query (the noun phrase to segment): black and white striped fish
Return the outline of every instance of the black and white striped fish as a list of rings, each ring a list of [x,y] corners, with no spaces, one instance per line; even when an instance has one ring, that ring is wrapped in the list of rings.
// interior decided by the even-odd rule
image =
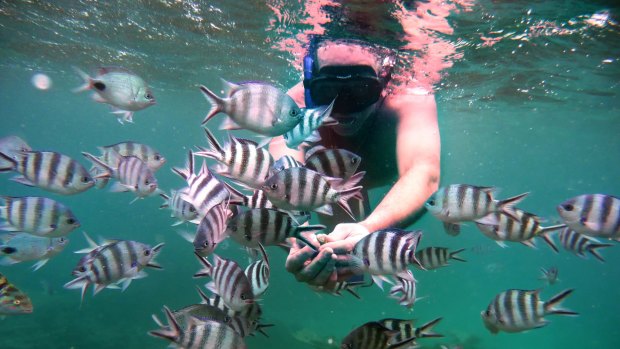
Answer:
[[[119,158],[110,154],[115,153],[123,157],[130,156],[135,156],[144,162],[152,171],[156,171],[163,166],[166,160],[160,153],[150,146],[131,141],[126,141],[106,146],[98,147],[102,154],[99,158],[101,160],[112,167],[118,167],[118,164],[114,162]]]
[[[246,347],[242,337],[237,334],[232,328],[225,324],[208,319],[198,319],[192,316],[187,317],[185,328],[181,327],[170,310],[164,306],[164,309],[168,323],[167,326],[163,326],[158,330],[150,331],[149,334],[155,337],[160,337],[175,343],[177,347],[185,349],[245,349]]]
[[[458,227],[459,222],[468,221],[475,221],[480,223],[492,225],[497,223],[495,217],[489,214],[496,212],[502,212],[518,221],[519,218],[514,211],[513,207],[529,194],[525,193],[503,200],[497,200],[493,198],[494,187],[484,187],[462,184],[454,184],[446,187],[442,187],[429,198],[425,204],[425,206],[430,213],[443,222],[447,233],[451,235],[457,235],[460,231]]]
[[[227,306],[221,296],[215,294],[210,298],[205,295],[202,291],[198,290],[203,300],[202,302],[204,303],[218,308],[225,312],[229,316],[235,318],[235,317],[248,319],[252,325],[252,330],[257,330],[262,333],[266,336],[266,334],[260,330],[262,329],[260,328],[269,327],[272,325],[260,324],[259,326],[259,321],[262,315],[262,310],[258,302],[254,302],[244,309],[240,311],[233,310]]]
[[[442,320],[442,316],[424,324],[419,327],[414,327],[414,320],[409,320],[390,318],[379,320],[378,322],[388,329],[399,332],[394,338],[394,342],[398,342],[410,338],[420,339],[425,338],[433,338],[444,337],[443,335],[433,332],[432,333],[432,328]]]
[[[200,90],[212,106],[210,111],[203,121],[203,125],[220,112],[227,114],[237,125],[254,132],[267,136],[276,136],[281,135],[289,131],[303,119],[303,113],[293,99],[281,90],[267,83],[255,82],[236,84],[226,82],[229,92],[228,97],[222,98],[216,95],[206,87],[201,85]]]
[[[326,228],[322,225],[311,225],[303,226],[288,214],[274,209],[251,209],[249,210],[240,210],[228,221],[227,225],[226,234],[242,245],[253,248],[257,248],[261,244],[264,246],[280,245],[285,243],[286,239],[293,237],[298,238],[309,246],[314,246],[302,234],[321,230]]]
[[[188,152],[188,162],[186,168],[183,169],[173,168],[173,171],[186,180],[188,187],[184,190],[180,191],[181,198],[191,204],[197,209],[199,217],[203,218],[212,207],[225,201],[229,201],[231,204],[243,202],[243,195],[226,183],[219,180],[209,171],[204,161],[199,173],[194,173],[194,159],[192,151]]]
[[[226,238],[227,221],[231,217],[232,213],[228,208],[228,203],[223,202],[212,207],[203,218],[198,226],[193,242],[195,253],[203,257],[205,257],[213,253],[218,244]]]
[[[65,236],[80,226],[80,222],[69,208],[61,203],[51,199],[42,197],[16,197],[0,196],[0,200],[4,201],[4,206],[0,206],[0,218],[7,221],[0,224],[0,230],[9,231],[19,231],[26,232],[30,234],[45,237],[58,237]]]
[[[347,179],[354,175],[361,162],[362,158],[359,156],[345,149],[328,149],[321,146],[317,146],[321,148],[313,148],[306,153],[305,167],[330,177]]]
[[[199,148],[202,150],[193,154],[215,160],[220,163],[213,168],[213,172],[240,182],[252,188],[259,188],[267,178],[273,162],[273,158],[267,149],[250,140],[238,138],[230,134],[228,142],[221,146],[210,131],[206,129],[205,130],[211,149]]]
[[[454,251],[450,252],[448,248],[438,247],[428,247],[423,249],[416,252],[416,257],[420,264],[419,266],[415,265],[421,269],[431,270],[446,266],[449,264],[449,260],[451,259],[463,262],[467,262],[463,259],[456,255],[465,249],[461,249]]]
[[[579,233],[593,237],[599,237],[613,239],[620,241],[620,198],[614,196],[602,194],[585,194],[569,199],[557,206],[557,210],[564,221],[571,229]]]
[[[395,342],[394,339],[399,333],[398,331],[389,329],[378,322],[368,322],[350,332],[342,341],[340,348],[343,349],[391,349],[402,348],[416,339],[415,337],[408,338],[399,342]]]
[[[241,267],[234,261],[222,258],[214,254],[215,266],[212,265],[207,259],[196,254],[200,262],[205,267],[197,272],[193,277],[211,277],[213,280],[206,285],[207,289],[221,296],[228,307],[236,311],[241,311],[254,303],[254,296],[251,284]]]
[[[284,134],[283,137],[288,148],[297,149],[302,143],[307,142],[311,143],[320,141],[321,139],[317,129],[321,126],[330,126],[338,124],[338,121],[330,117],[335,100],[328,105],[315,108],[310,108],[302,109],[303,113],[303,119],[294,128]]]
[[[0,158],[4,159],[10,165],[0,168],[0,172],[13,171],[17,172],[21,175],[14,177],[10,180],[29,186],[35,186],[58,194],[69,195],[82,192],[94,186],[95,183],[89,172],[78,162],[67,156],[56,152],[42,151],[21,151],[21,152],[13,154],[16,158],[0,153]]]
[[[569,310],[558,308],[559,303],[572,293],[572,289],[563,291],[544,303],[539,298],[539,294],[540,290],[520,290],[512,289],[503,292],[496,296],[494,300],[490,303],[486,310],[481,312],[481,315],[486,328],[493,334],[503,331],[508,332],[520,332],[545,326],[549,322],[543,318],[549,314],[569,315],[579,315]]]
[[[412,274],[407,269],[410,264],[420,264],[415,255],[417,246],[422,236],[422,231],[418,230],[414,231],[407,231],[393,228],[376,231],[370,234],[358,241],[351,252],[351,258],[350,262],[353,270],[368,272],[373,276],[373,280],[382,288],[383,275],[395,275],[406,280],[415,281]]]
[[[535,248],[535,243],[533,239],[537,237],[542,238],[555,252],[559,252],[549,233],[564,228],[564,224],[543,227],[540,225],[541,219],[535,215],[513,207],[513,212],[517,220],[503,212],[495,212],[490,215],[494,216],[491,220],[496,222],[496,224],[476,223],[481,232],[488,237],[496,241],[500,246],[505,247],[504,241],[519,242],[530,247]]]
[[[345,281],[340,281],[333,283],[329,283],[323,286],[315,286],[309,285],[313,290],[317,292],[323,292],[338,296],[341,296],[343,291],[345,291],[349,293],[358,299],[362,299],[356,291],[356,287],[367,287],[372,286],[373,282],[368,283],[364,280],[363,276],[355,275]]]
[[[105,287],[118,288],[118,284],[122,284],[122,290],[126,289],[133,279],[143,278],[147,274],[142,270],[147,267],[162,269],[162,267],[153,261],[165,244],[161,243],[153,247],[139,242],[127,240],[115,240],[98,245],[84,233],[90,247],[76,252],[86,254],[78,263],[72,272],[77,278],[64,285],[66,289],[82,289],[82,301],[88,285],[93,284],[95,295]]]
[[[289,155],[283,155],[283,156],[278,159],[278,160],[274,162],[270,171],[270,175],[272,175],[283,170],[288,168],[299,167],[303,167],[303,164],[295,159],[293,156]]]
[[[391,298],[397,299],[400,305],[402,305],[408,308],[412,308],[417,299],[416,294],[417,289],[416,287],[417,281],[414,277],[411,271],[407,270],[408,278],[397,277],[398,281],[398,284],[392,287],[389,293]]]
[[[252,195],[244,196],[242,205],[249,208],[262,208],[266,209],[275,208],[273,204],[269,200],[266,195],[264,191],[260,190],[254,190]]]
[[[265,193],[271,202],[275,204],[278,208],[288,210],[313,211],[329,215],[333,214],[331,204],[336,203],[355,220],[355,218],[348,204],[349,199],[360,195],[361,186],[355,186],[359,181],[364,176],[365,172],[358,173],[346,181],[336,178],[326,177],[314,171],[301,167],[296,168],[290,168],[279,172],[270,177],[261,188]]]
[[[259,297],[265,292],[269,285],[270,269],[269,260],[266,252],[263,246],[259,243],[259,247],[261,254],[262,258],[250,264],[244,271],[252,286],[253,293],[255,297]]]
[[[164,203],[160,207],[160,209],[167,208],[171,209],[171,217],[177,218],[176,222],[171,225],[176,226],[188,221],[195,223],[198,217],[198,213],[195,208],[192,204],[182,199],[179,191],[172,190],[170,196],[160,192],[160,196],[164,199]],[[182,192],[185,188],[181,190]]]
[[[19,159],[19,154],[22,152],[32,151],[31,147],[22,139],[17,136],[12,135],[0,138],[0,153],[2,153],[9,157],[13,158],[15,160]],[[8,168],[12,167],[12,163],[0,157],[0,169],[9,167]]]
[[[560,242],[564,249],[573,253],[583,258],[586,258],[586,253],[589,253],[601,262],[606,262],[598,250],[602,248],[614,246],[611,244],[601,243],[596,239],[576,232],[567,227],[559,233]]]

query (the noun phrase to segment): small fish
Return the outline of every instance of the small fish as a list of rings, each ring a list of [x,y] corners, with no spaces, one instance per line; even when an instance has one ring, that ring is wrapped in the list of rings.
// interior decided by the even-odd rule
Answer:
[[[397,277],[399,283],[391,288],[389,293],[390,297],[394,298],[398,300],[400,305],[402,305],[408,308],[412,308],[414,304],[417,300],[416,293],[416,286],[417,282],[413,276],[410,270],[405,271],[410,274],[408,278]]]
[[[601,248],[614,246],[610,244],[601,243],[594,238],[578,233],[567,227],[560,232],[559,237],[561,243],[565,250],[569,251],[583,258],[586,258],[586,253],[589,253],[601,262],[605,262],[604,258],[600,254],[598,250]]]
[[[227,225],[226,234],[242,245],[253,248],[257,248],[261,244],[265,246],[281,245],[285,243],[286,239],[293,237],[298,238],[309,246],[314,247],[302,234],[325,229],[324,225],[310,225],[302,226],[301,223],[295,221],[289,214],[273,209],[251,209],[249,210],[242,210],[236,214],[228,221]]]
[[[36,151],[16,152],[17,159],[0,152],[0,157],[10,163],[9,167],[0,168],[0,172],[7,171],[15,171],[21,175],[11,179],[14,181],[29,186],[35,186],[58,194],[69,195],[82,192],[94,186],[95,182],[89,173],[80,163],[65,155],[56,152]]]
[[[92,166],[89,170],[90,176],[94,178],[95,184],[94,186],[98,189],[102,189],[106,187],[110,180],[109,174],[104,170],[96,166]]]
[[[237,138],[229,134],[229,140],[222,148],[209,130],[205,129],[205,133],[212,149],[201,148],[202,151],[194,152],[195,155],[202,156],[216,160],[220,163],[213,169],[216,173],[240,182],[251,188],[259,188],[267,178],[274,161],[268,150],[249,140]]]
[[[549,285],[553,285],[554,284],[559,280],[558,277],[559,272],[557,267],[551,267],[548,269],[541,267],[541,276],[539,279],[543,280],[549,284]]]
[[[321,139],[317,129],[322,126],[327,126],[336,125],[338,121],[330,117],[335,100],[331,104],[314,108],[303,109],[303,119],[292,129],[284,134],[283,137],[288,148],[297,149],[302,143],[307,142],[311,143],[320,141]]]
[[[246,268],[244,272],[246,276],[250,282],[252,286],[254,297],[259,297],[265,292],[269,285],[270,268],[269,264],[269,260],[266,252],[263,246],[259,242],[259,248],[261,253],[262,259],[256,261],[252,263]]]
[[[593,237],[599,237],[613,239],[620,241],[620,198],[614,196],[601,194],[585,194],[569,199],[557,206],[557,210],[564,221],[570,228],[576,232]]]
[[[65,236],[80,226],[80,222],[69,208],[59,202],[48,198],[40,197],[15,197],[1,196],[0,199],[4,201],[4,206],[0,206],[0,218],[7,221],[0,224],[0,230],[9,231],[22,231],[34,235],[45,237],[58,237]]]
[[[29,314],[33,312],[33,306],[29,297],[23,292],[10,283],[4,275],[0,273],[0,315],[10,315]]]
[[[482,187],[463,184],[454,184],[446,187],[442,187],[429,198],[425,204],[428,211],[441,221],[454,224],[465,221],[474,221],[491,225],[497,223],[491,213],[500,211],[515,219],[518,219],[512,207],[522,200],[528,193],[523,194],[503,200],[495,200],[492,195],[496,188],[490,187]],[[450,230],[450,234],[458,233],[458,230]]]
[[[371,274],[374,280],[380,288],[382,287],[383,275],[395,275],[406,280],[415,281],[412,274],[408,272],[407,268],[409,264],[420,264],[415,255],[417,247],[422,236],[422,231],[418,230],[414,231],[409,231],[393,228],[391,229],[385,229],[374,232],[366,236],[356,243],[351,252],[351,267],[355,270],[365,271]]]
[[[266,336],[266,334],[259,329],[263,327],[268,327],[271,325],[257,325],[262,315],[262,310],[258,302],[254,302],[245,308],[240,311],[236,311],[228,307],[221,296],[214,294],[212,298],[207,297],[202,291],[198,290],[201,295],[204,304],[207,304],[218,308],[225,312],[229,316],[235,318],[235,317],[244,318],[248,319],[254,326],[258,326],[258,328],[253,328],[253,330],[257,330],[262,333]]]
[[[100,67],[94,78],[74,66],[74,69],[84,81],[83,85],[73,90],[73,92],[80,92],[88,90],[94,90],[93,98],[96,102],[109,104],[112,108],[114,114],[118,114],[118,121],[122,124],[125,122],[133,123],[133,116],[134,112],[144,109],[152,105],[157,104],[151,90],[143,79],[127,69],[119,67]]]
[[[564,228],[564,224],[543,227],[540,225],[541,219],[535,215],[516,208],[512,208],[517,219],[502,212],[495,212],[491,214],[496,224],[476,223],[481,232],[488,237],[496,241],[500,246],[505,247],[504,241],[519,242],[529,247],[535,248],[535,243],[533,239],[537,237],[542,238],[557,254],[558,250],[549,233]]]
[[[261,188],[267,196],[278,208],[288,210],[314,211],[329,215],[334,214],[330,205],[336,203],[355,220],[355,218],[348,204],[348,199],[360,196],[361,186],[354,186],[364,177],[365,172],[360,172],[346,181],[337,178],[325,177],[314,171],[301,167],[296,168],[290,168],[279,172],[270,177]]]
[[[201,85],[200,89],[205,97],[212,105],[211,109],[203,121],[203,125],[220,112],[227,114],[237,125],[249,130],[265,136],[276,136],[281,135],[289,131],[303,119],[303,113],[291,97],[278,88],[265,83],[255,82],[251,83],[238,84],[227,83],[230,91],[228,97],[222,98],[216,95],[206,87]]]
[[[490,303],[486,310],[481,312],[481,315],[485,326],[493,335],[500,331],[511,332],[520,332],[545,326],[549,322],[543,318],[549,314],[569,315],[579,315],[572,311],[555,307],[574,291],[572,289],[566,290],[561,292],[549,300],[544,302],[539,299],[539,290],[518,290],[512,289],[503,292],[496,296],[494,300]]]
[[[304,165],[295,159],[293,156],[289,155],[283,155],[283,156],[273,163],[273,164],[270,171],[270,175],[272,175],[288,168],[299,167],[303,167]]]
[[[114,152],[123,157],[130,156],[135,156],[144,162],[152,171],[156,171],[165,164],[166,160],[160,153],[150,146],[131,141],[126,141],[106,146],[98,147],[101,152],[100,160],[113,167],[118,167],[118,164],[113,162],[119,158],[112,155],[113,151]]]
[[[4,242],[0,242],[0,256],[4,256],[0,260],[0,265],[10,265],[21,262],[32,261],[39,261],[32,267],[35,271],[45,265],[49,259],[62,252],[69,240],[63,237],[49,238],[36,236],[25,233],[20,233],[9,237]]]
[[[389,330],[398,331],[398,334],[393,338],[394,342],[398,342],[412,337],[416,339],[427,338],[434,338],[445,337],[442,335],[431,331],[433,327],[439,323],[443,319],[440,317],[424,324],[416,328],[414,325],[414,320],[407,320],[391,318],[388,318],[377,321]]]
[[[394,342],[394,338],[400,333],[395,330],[390,330],[378,322],[368,322],[350,332],[342,341],[340,348],[343,349],[392,349],[401,348],[415,340],[415,337],[408,338],[399,342]]]
[[[443,267],[448,265],[450,259],[456,260],[458,261],[467,262],[463,259],[456,255],[466,249],[461,249],[454,251],[450,252],[447,248],[439,247],[428,247],[416,252],[416,259],[420,262],[420,266],[414,265],[422,269],[431,270]]]
[[[343,291],[345,291],[349,293],[358,299],[361,299],[360,295],[354,290],[358,287],[365,287],[372,286],[373,282],[367,283],[364,280],[363,276],[359,278],[359,275],[355,275],[345,281],[340,281],[333,283],[329,283],[323,286],[309,286],[314,290],[318,292],[324,292],[332,294],[332,295],[341,296]]]
[[[176,222],[171,225],[176,226],[188,221],[192,222],[196,221],[198,217],[198,213],[195,207],[190,203],[186,201],[181,198],[181,193],[185,192],[187,189],[184,188],[179,191],[172,190],[170,196],[162,193],[158,194],[164,199],[164,203],[160,207],[160,209],[167,208],[171,209],[171,217],[177,218]]]
[[[181,327],[170,310],[164,306],[164,309],[168,324],[162,327],[158,330],[150,331],[151,336],[163,338],[176,344],[177,347],[187,349],[245,349],[246,346],[243,340],[232,328],[225,324],[208,319],[202,320],[192,316],[187,317],[185,328]]]
[[[213,206],[201,220],[196,232],[193,242],[195,253],[203,257],[205,257],[213,253],[218,244],[226,238],[227,221],[232,216],[232,212],[228,208],[228,203],[220,203],[220,204]]]
[[[206,285],[207,289],[221,296],[228,307],[236,311],[240,311],[254,303],[254,296],[251,283],[246,276],[243,270],[236,262],[213,255],[215,260],[215,266],[209,263],[207,259],[196,254],[200,262],[205,267],[195,274],[194,277],[211,277],[213,280]]]
[[[359,156],[345,149],[328,149],[321,146],[320,148],[309,150],[306,155],[305,167],[330,177],[347,179],[354,175],[361,162],[362,158]]]
[[[139,242],[127,240],[114,240],[97,245],[89,236],[84,233],[90,247],[76,252],[86,254],[78,263],[72,274],[77,277],[63,286],[68,289],[82,289],[81,298],[83,300],[86,289],[92,283],[94,296],[104,288],[118,288],[117,284],[122,284],[122,290],[126,289],[130,284],[132,280],[146,277],[146,273],[142,270],[147,267],[162,269],[162,267],[153,260],[165,244],[161,243],[153,247]]]
[[[6,137],[0,138],[0,152],[11,158],[15,160],[19,160],[19,154],[22,152],[32,151],[31,147],[22,139],[20,137],[11,135]],[[11,167],[12,164],[0,157],[0,169],[3,168]]]

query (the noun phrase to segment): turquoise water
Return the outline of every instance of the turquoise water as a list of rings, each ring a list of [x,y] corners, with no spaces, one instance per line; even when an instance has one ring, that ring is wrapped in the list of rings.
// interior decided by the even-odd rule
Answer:
[[[160,187],[167,191],[184,183],[168,169],[183,165],[188,148],[206,143],[199,124],[209,107],[196,85],[219,86],[219,79],[272,81],[282,88],[295,84],[298,74],[292,64],[294,57],[270,47],[270,42],[304,28],[288,17],[286,31],[267,30],[274,13],[262,2],[250,1],[245,9],[226,2],[202,4],[142,1],[104,5],[85,2],[50,5],[0,2],[0,137],[13,134],[24,138],[34,149],[59,151],[87,164],[80,151],[96,152],[96,147],[130,139],[153,146],[168,159],[157,175]],[[619,9],[601,1],[586,5],[576,1],[494,3],[485,1],[473,4],[473,10],[448,17],[455,31],[448,37],[462,55],[436,85],[442,143],[442,185],[461,183],[498,186],[502,198],[528,191],[532,193],[519,207],[555,221],[555,206],[566,199],[584,193],[620,194],[620,65],[620,35],[617,23]],[[429,272],[416,272],[420,300],[410,312],[375,287],[359,289],[362,299],[316,294],[284,270],[285,253],[277,248],[268,248],[272,266],[271,286],[263,297],[264,322],[276,325],[268,329],[269,339],[259,335],[247,339],[248,348],[322,348],[330,336],[338,341],[363,322],[389,317],[417,319],[419,324],[443,316],[435,330],[446,337],[419,341],[424,348],[459,345],[465,348],[620,348],[616,329],[620,319],[618,299],[620,252],[617,245],[602,251],[607,263],[581,259],[565,251],[555,255],[541,242],[537,251],[517,244],[503,250],[468,224],[458,238],[445,235],[438,220],[426,214],[411,227],[425,231],[421,245],[469,249],[461,254],[468,262]],[[146,334],[157,327],[150,317],[166,305],[175,309],[199,300],[195,287],[207,281],[191,279],[199,267],[189,244],[177,235],[168,211],[158,209],[161,202],[157,196],[129,204],[134,196],[93,189],[75,196],[59,196],[9,181],[10,175],[0,175],[1,195],[40,195],[54,198],[71,207],[90,236],[130,239],[148,243],[167,243],[156,260],[166,269],[148,271],[149,277],[136,281],[124,292],[105,290],[93,298],[89,291],[80,307],[79,291],[62,289],[80,256],[71,252],[87,246],[79,230],[72,233],[67,249],[34,274],[26,263],[0,269],[2,273],[34,300],[34,314],[0,319],[0,348],[164,348],[167,344]],[[510,288],[535,289],[545,286],[538,278],[540,267],[558,266],[560,282],[541,291],[544,300],[569,287],[576,290],[563,304],[581,315],[576,318],[552,316],[548,327],[523,333],[490,335],[478,316],[496,294]],[[119,125],[106,106],[94,103],[87,95],[70,92],[82,82],[70,66],[90,69],[100,65],[123,65],[141,73],[153,88],[158,104],[134,115],[135,125]],[[217,253],[246,264],[244,253],[232,240],[219,247]],[[42,71],[54,81],[51,90],[34,89],[30,77]],[[612,14],[603,27],[585,23],[589,15],[606,9]],[[505,39],[490,47],[481,45],[480,34],[501,31]],[[554,22],[557,27],[532,35],[532,23]],[[388,188],[373,189],[371,201],[376,204]],[[202,15],[206,20],[193,20],[187,14]],[[527,40],[515,39],[524,33],[530,34]],[[560,35],[559,29],[572,29]]]

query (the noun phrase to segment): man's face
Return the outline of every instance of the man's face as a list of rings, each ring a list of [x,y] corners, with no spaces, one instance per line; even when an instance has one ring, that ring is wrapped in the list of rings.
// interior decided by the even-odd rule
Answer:
[[[350,136],[355,134],[359,131],[369,118],[375,111],[377,103],[375,103],[363,110],[358,112],[348,113],[345,114],[336,112],[332,112],[331,117],[339,121],[339,125],[332,126],[332,129],[338,134],[344,136]]]

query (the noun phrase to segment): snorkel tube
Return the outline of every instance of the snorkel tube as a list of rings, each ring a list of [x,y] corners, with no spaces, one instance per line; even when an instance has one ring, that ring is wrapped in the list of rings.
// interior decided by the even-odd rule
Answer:
[[[309,87],[309,81],[313,78],[314,60],[317,38],[316,36],[311,36],[309,42],[307,52],[303,60],[303,68],[304,88],[304,92],[305,108],[314,108],[315,104],[312,100]]]

